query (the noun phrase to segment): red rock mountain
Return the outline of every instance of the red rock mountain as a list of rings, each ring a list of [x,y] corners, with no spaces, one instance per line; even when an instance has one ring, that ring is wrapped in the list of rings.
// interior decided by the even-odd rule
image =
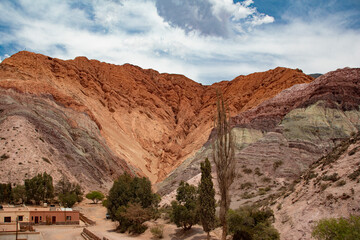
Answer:
[[[212,128],[213,118],[215,109],[216,89],[223,93],[225,99],[233,116],[252,108],[273,97],[283,90],[297,84],[308,83],[314,80],[300,71],[280,67],[263,73],[256,73],[246,76],[240,76],[231,81],[225,81],[208,86],[201,85],[181,75],[171,74],[161,74],[154,70],[145,70],[133,65],[127,64],[120,66],[101,62],[81,57],[66,61],[28,52],[22,51],[3,61],[0,65],[0,86],[3,96],[7,94],[17,94],[35,97],[35,102],[45,98],[49,105],[56,103],[57,106],[85,115],[94,122],[99,131],[99,137],[102,138],[115,157],[119,161],[125,160],[132,171],[148,176],[152,182],[160,181],[186,159],[192,156],[207,141]],[[9,117],[0,112],[0,123]],[[76,123],[70,116],[66,121]],[[20,105],[26,105],[26,98],[24,103],[20,101]],[[120,164],[125,170],[124,164]]]
[[[293,187],[293,183],[298,181],[301,174],[320,158],[330,152],[343,140],[352,137],[360,131],[360,68],[345,68],[324,74],[310,83],[295,85],[281,92],[274,97],[264,101],[254,108],[244,111],[232,118],[232,132],[236,140],[235,145],[236,176],[230,190],[232,199],[231,207],[236,208],[248,203],[273,204],[275,199],[286,192],[288,187],[291,193]],[[211,161],[212,147],[210,138],[208,143],[196,153],[195,157],[187,159],[179,166],[163,181],[157,184],[159,193],[163,196],[164,203],[169,203],[176,192],[179,181],[188,181],[195,185],[200,179],[200,164],[207,156]],[[349,172],[359,168],[352,163],[344,161],[342,168],[348,168]],[[315,199],[322,198],[321,193],[317,192],[306,193]],[[317,218],[324,217],[324,212],[319,211]],[[284,239],[301,239],[299,238],[285,237]],[[215,168],[212,175],[216,179]],[[324,176],[327,172],[321,168]],[[308,213],[314,215],[314,210]],[[333,171],[339,171],[334,167]],[[291,231],[296,232],[293,227]]]

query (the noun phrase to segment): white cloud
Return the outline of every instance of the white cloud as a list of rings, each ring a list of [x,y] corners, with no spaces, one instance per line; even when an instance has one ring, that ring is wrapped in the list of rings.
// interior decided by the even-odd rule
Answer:
[[[260,14],[256,16],[253,16],[253,18],[251,22],[249,23],[253,26],[257,26],[259,25],[271,23],[275,21],[274,17],[262,14]]]
[[[239,3],[233,4],[235,3],[231,0],[210,0],[213,4],[212,8],[213,12],[218,18],[220,20],[224,19],[224,15],[226,17],[232,16],[233,20],[238,20],[243,19],[255,13],[257,9],[249,7],[252,3],[252,1],[246,1],[243,3],[237,2]]]
[[[250,0],[235,4],[227,0],[209,0],[215,5],[207,5],[205,1],[195,1],[191,3],[202,2],[206,11],[197,10],[203,19],[207,25],[197,25],[193,18],[189,18],[188,25],[174,24],[164,16],[164,10],[158,10],[161,6],[167,9],[181,5],[184,1],[174,0],[166,0],[167,2],[144,0],[101,1],[93,0],[89,6],[90,10],[72,6],[70,1],[38,2],[22,0],[20,10],[6,1],[0,2],[0,23],[8,23],[12,34],[0,33],[0,45],[15,44],[23,48],[59,58],[68,59],[81,55],[93,59],[120,64],[128,62],[144,68],[152,68],[161,72],[178,73],[183,74],[197,81],[207,84],[217,80],[231,79],[240,74],[246,74],[256,71],[263,71],[279,66],[301,68],[307,73],[328,71],[347,66],[354,67],[360,62],[360,31],[345,29],[336,14],[328,18],[309,20],[306,23],[300,20],[292,20],[287,24],[270,24],[260,28],[256,26],[275,21],[272,17],[258,12],[251,7],[252,1]],[[222,22],[217,19],[218,14],[224,14],[223,20],[228,20],[222,26],[241,33],[226,37],[218,34],[203,34],[206,30],[211,28],[213,23]],[[50,9],[43,15],[39,16],[39,10]],[[205,18],[210,12],[214,18]],[[189,6],[182,8],[186,12]],[[233,21],[235,17],[242,21]],[[186,17],[179,20],[186,22]],[[245,30],[251,26],[251,31]]]

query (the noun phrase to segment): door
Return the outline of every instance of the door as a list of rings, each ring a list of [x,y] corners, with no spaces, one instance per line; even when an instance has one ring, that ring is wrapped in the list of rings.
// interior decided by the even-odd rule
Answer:
[[[39,222],[39,217],[37,216],[35,216],[35,224],[38,224]]]
[[[52,224],[56,224],[56,216],[52,216]]]

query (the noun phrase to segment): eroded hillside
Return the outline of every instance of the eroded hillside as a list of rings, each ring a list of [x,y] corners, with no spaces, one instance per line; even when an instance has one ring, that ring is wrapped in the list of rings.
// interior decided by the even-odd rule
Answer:
[[[327,153],[342,140],[359,131],[360,127],[360,69],[345,68],[328,73],[307,84],[296,85],[283,91],[274,97],[265,101],[256,107],[243,112],[232,119],[233,130],[236,140],[236,149],[235,154],[237,175],[231,189],[232,201],[232,207],[236,208],[242,204],[258,202],[270,201],[289,186],[316,160]],[[200,169],[200,162],[207,157],[211,160],[212,152],[210,140],[193,157],[186,160],[163,181],[158,185],[160,194],[173,196],[180,180],[188,180],[194,182],[199,179]]]
[[[11,89],[5,90],[0,88],[0,174],[2,182],[21,183],[25,179],[46,171],[53,177],[56,182],[64,177],[82,185],[84,189],[105,189],[110,187],[110,183],[120,174],[125,171],[130,173],[131,171],[125,161],[115,156],[108,147],[97,126],[87,115],[59,105],[54,102],[50,95],[39,97],[28,94],[21,94]]]
[[[332,218],[347,217],[360,214],[359,200],[360,196],[360,134],[357,134],[337,145],[331,152],[314,163],[306,173],[302,176],[300,181],[286,194],[276,201],[273,208],[275,213],[275,226],[280,231],[282,239],[310,239],[313,226],[319,220],[323,218]]]
[[[276,95],[281,91],[294,85],[311,82],[313,79],[300,71],[283,68],[278,68],[262,73],[255,73],[248,76],[241,76],[231,81],[218,83],[211,86],[203,86],[181,75],[169,74],[161,74],[153,70],[146,70],[127,64],[120,66],[105,63],[81,57],[66,61],[24,51],[18,53],[0,63],[0,89],[12,89],[26,97],[36,97],[49,100],[53,106],[57,104],[62,108],[73,111],[79,114],[84,114],[93,121],[101,136],[105,139],[105,143],[118,159],[124,159],[134,172],[147,176],[154,182],[164,179],[166,175],[195,153],[207,141],[212,128],[212,118],[214,114],[216,89],[224,93],[224,97],[227,101],[232,115],[236,115],[243,111],[251,108]],[[25,162],[17,167],[21,170],[28,168],[35,159],[41,158],[40,154],[36,154],[29,164]],[[5,112],[1,112],[1,125],[9,121],[9,116]],[[53,159],[67,165],[63,160],[63,152]],[[28,99],[24,99],[20,104],[27,104]],[[123,165],[120,160],[113,166]],[[106,160],[101,157],[100,164]],[[5,152],[9,151],[9,147],[5,147]],[[3,160],[0,164],[7,164]],[[28,121],[25,116],[23,121]],[[50,117],[47,121],[53,121]]]

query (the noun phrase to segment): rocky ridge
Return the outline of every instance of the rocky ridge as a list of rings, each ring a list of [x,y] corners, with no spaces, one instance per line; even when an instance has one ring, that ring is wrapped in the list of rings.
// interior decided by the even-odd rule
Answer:
[[[211,131],[215,106],[216,88],[223,93],[232,115],[251,108],[274,96],[281,91],[296,84],[311,82],[313,79],[298,70],[279,68],[262,73],[255,73],[248,76],[240,76],[231,81],[226,81],[207,86],[196,83],[182,75],[170,74],[161,74],[153,70],[146,70],[127,64],[120,66],[100,62],[82,57],[66,61],[24,51],[18,53],[0,63],[0,89],[12,89],[19,93],[40,98],[50,99],[53,103],[81,114],[85,113],[95,124],[106,144],[118,159],[124,159],[134,172],[138,174],[148,176],[152,182],[160,181],[170,172],[191,156],[206,142]],[[8,116],[2,114],[3,120]]]
[[[233,131],[236,138],[236,149],[235,156],[237,163],[237,176],[232,187],[232,207],[237,207],[243,204],[257,202],[270,201],[289,186],[315,161],[320,157],[326,154],[340,141],[359,131],[360,127],[360,69],[345,68],[328,73],[307,84],[299,84],[283,91],[274,97],[265,101],[258,106],[241,113],[232,119]],[[211,145],[209,140],[193,157],[186,160],[176,169],[163,182],[158,184],[159,192],[164,195],[172,196],[180,181],[187,180],[194,182],[200,172],[200,162],[207,157],[211,158]],[[165,197],[164,201],[170,202]]]
[[[64,177],[72,182],[80,184],[85,190],[110,188],[110,184],[117,176],[126,171],[132,173],[125,161],[114,155],[108,147],[97,126],[87,115],[56,104],[50,96],[42,97],[18,93],[11,89],[5,90],[0,88],[0,174],[2,182],[22,183],[24,179],[32,177],[36,174],[46,172],[50,174],[56,182]]]
[[[301,240],[310,239],[312,230],[317,221],[323,218],[332,218],[347,217],[360,214],[360,208],[358,202],[360,195],[360,160],[360,134],[358,133],[340,143],[327,155],[312,164],[307,172],[301,176],[301,180],[273,204],[273,208],[276,220],[275,227],[281,232],[281,239],[297,239]]]

